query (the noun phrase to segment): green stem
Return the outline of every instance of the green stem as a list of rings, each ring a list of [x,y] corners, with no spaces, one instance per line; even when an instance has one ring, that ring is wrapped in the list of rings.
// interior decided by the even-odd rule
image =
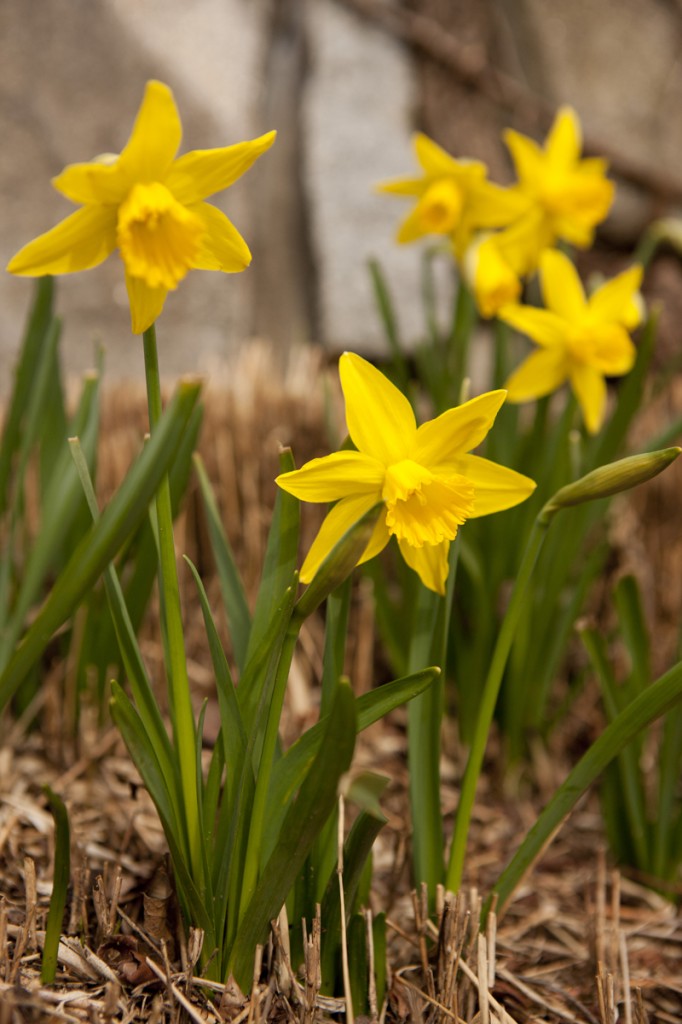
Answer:
[[[461,885],[469,826],[478,782],[496,704],[504,672],[519,620],[524,607],[525,593],[546,534],[547,523],[537,518],[529,539],[495,648],[483,691],[475,726],[473,739],[464,775],[457,812],[446,878],[446,889],[457,892]]]
[[[192,868],[200,887],[203,874],[201,852],[201,833],[198,811],[198,788],[195,725],[187,669],[174,540],[169,480],[167,474],[162,480],[156,495],[156,511],[158,526],[159,558],[159,578],[168,649],[168,692],[175,744],[178,753],[184,810]],[[153,434],[162,413],[161,389],[155,328],[153,324],[143,335],[143,341],[150,428]]]
[[[462,384],[468,370],[468,353],[471,336],[476,318],[476,309],[475,302],[471,293],[464,283],[460,280],[456,296],[454,313],[448,345],[449,345],[448,361],[451,369],[451,398],[454,403],[459,403]]]
[[[413,833],[414,879],[416,886],[426,882],[430,906],[434,906],[437,886],[442,883],[444,868],[442,815],[440,801],[440,753],[442,748],[441,735],[444,704],[444,684],[448,631],[451,614],[459,547],[459,537],[450,546],[448,575],[445,599],[420,585],[418,593],[408,664],[408,672],[418,671],[430,663],[437,663],[444,670],[428,689],[408,704],[408,742],[409,786]]]

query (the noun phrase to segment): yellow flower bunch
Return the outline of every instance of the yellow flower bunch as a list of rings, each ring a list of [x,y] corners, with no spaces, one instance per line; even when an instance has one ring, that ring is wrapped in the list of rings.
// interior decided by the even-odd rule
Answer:
[[[104,155],[90,162],[70,165],[52,181],[56,190],[81,207],[49,231],[30,242],[15,255],[6,269],[17,275],[35,276],[64,274],[94,268],[118,248],[124,267],[134,333],[143,333],[159,316],[169,291],[174,290],[191,268],[236,273],[246,268],[252,257],[243,238],[224,213],[205,201],[207,197],[232,185],[276,139],[273,131],[254,140],[216,149],[193,151],[177,157],[182,135],[181,123],[171,90],[161,82],[149,81],[129,140],[120,155]]]
[[[474,293],[481,315],[493,317],[502,306],[519,298],[523,279],[536,271],[541,253],[561,241],[583,248],[592,244],[595,228],[607,215],[613,200],[614,184],[606,178],[607,165],[603,159],[581,159],[582,139],[578,116],[569,106],[560,109],[543,146],[511,129],[504,136],[517,174],[517,184],[505,189],[488,181],[484,164],[454,159],[424,135],[415,136],[415,151],[423,172],[422,177],[401,179],[380,185],[380,190],[417,198],[416,204],[399,228],[398,241],[405,244],[430,233],[449,238],[463,274]]]

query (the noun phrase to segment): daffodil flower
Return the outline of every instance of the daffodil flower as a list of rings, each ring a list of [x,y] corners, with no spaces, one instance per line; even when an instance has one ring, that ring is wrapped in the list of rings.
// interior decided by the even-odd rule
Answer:
[[[69,165],[53,181],[54,188],[81,207],[51,230],[28,243],[12,258],[7,269],[14,274],[32,276],[69,273],[94,268],[117,248],[124,265],[134,333],[143,333],[159,316],[168,292],[175,289],[191,268],[235,273],[247,267],[252,257],[243,238],[222,211],[204,201],[207,197],[232,185],[274,141],[274,131],[253,140],[213,150],[196,150],[177,157],[183,130],[171,90],[161,82],[149,81],[129,141],[119,156],[107,155],[90,162]]]
[[[344,533],[378,502],[384,507],[359,564],[375,556],[395,536],[404,559],[430,590],[443,594],[448,570],[448,551],[460,525],[468,519],[507,509],[529,497],[536,483],[521,474],[470,453],[485,438],[506,395],[503,389],[484,394],[417,427],[412,407],[405,396],[376,368],[356,354],[344,353],[339,364],[349,435],[357,450],[343,451],[310,461],[300,469],[278,476],[278,485],[303,501],[336,503],[328,513],[301,569],[301,580],[308,583]]]
[[[464,251],[473,232],[479,229],[498,227],[509,222],[520,214],[525,207],[524,199],[515,192],[489,182],[485,165],[479,161],[455,159],[426,135],[417,132],[413,140],[416,157],[423,173],[417,177],[405,177],[382,183],[377,186],[380,191],[415,198],[417,202],[398,228],[397,241],[402,244],[412,242],[430,234],[452,236],[458,254]]]
[[[531,139],[513,130],[507,130],[504,137],[514,163],[518,181],[517,190],[528,199],[528,210],[524,215],[528,220],[524,274],[531,273],[537,265],[540,253],[561,239],[584,249],[592,243],[596,226],[607,216],[614,197],[614,184],[606,178],[607,162],[601,158],[581,159],[582,140],[580,123],[574,109],[564,107],[559,110],[543,147]]]
[[[541,348],[526,359],[506,382],[510,402],[524,402],[550,394],[568,381],[577,397],[587,430],[593,434],[600,430],[606,411],[606,377],[622,376],[632,368],[636,353],[629,334],[641,321],[643,308],[639,292],[643,268],[637,264],[603,284],[587,298],[573,263],[558,250],[546,250],[540,259],[540,280],[545,309],[513,304],[502,308],[499,313],[500,318],[531,338]]]

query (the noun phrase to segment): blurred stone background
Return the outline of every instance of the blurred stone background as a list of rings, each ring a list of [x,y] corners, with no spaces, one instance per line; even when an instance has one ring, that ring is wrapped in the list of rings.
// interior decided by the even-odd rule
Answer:
[[[682,197],[682,2],[676,0],[411,0],[65,0],[0,0],[0,158],[1,252],[3,265],[20,246],[72,210],[48,182],[66,164],[123,146],[148,79],[156,76],[173,87],[185,129],[184,148],[219,147],[277,127],[279,140],[251,173],[215,200],[246,236],[255,258],[243,275],[191,274],[169,299],[159,328],[164,372],[204,371],[228,361],[251,336],[270,338],[283,353],[296,344],[318,341],[333,354],[347,347],[375,353],[383,344],[366,266],[368,256],[379,257],[398,301],[404,337],[418,337],[421,325],[418,295],[419,249],[394,247],[392,239],[403,205],[372,190],[376,181],[412,170],[410,134],[419,127],[458,155],[485,158],[498,181],[511,175],[499,132],[508,125],[542,138],[558,104],[572,103],[584,122],[587,151],[609,155],[619,188],[618,202],[585,266],[624,262],[650,219],[677,211]],[[69,370],[79,374],[92,363],[94,340],[105,343],[108,377],[141,376],[141,347],[130,333],[122,271],[115,255],[93,272],[62,277],[57,300],[64,319],[64,353]],[[0,392],[6,392],[31,290],[30,281],[0,275]],[[658,277],[672,297],[669,317],[679,323],[682,288],[676,261],[668,259]]]

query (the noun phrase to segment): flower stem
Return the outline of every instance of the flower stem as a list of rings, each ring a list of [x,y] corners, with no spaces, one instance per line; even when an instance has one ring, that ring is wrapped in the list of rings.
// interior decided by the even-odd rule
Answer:
[[[169,479],[167,475],[162,480],[156,495],[159,555],[159,580],[162,614],[166,633],[168,693],[175,745],[178,754],[184,812],[190,861],[197,881],[203,876],[202,860],[200,852],[200,832],[198,815],[196,742],[195,727],[187,670],[174,540]],[[155,327],[153,324],[143,335],[143,342],[150,428],[153,434],[162,413],[161,390]]]
[[[524,603],[526,589],[532,574],[547,531],[548,522],[543,522],[538,518],[535,523],[529,539],[495,648],[484,687],[464,776],[458,805],[446,879],[446,888],[456,893],[461,885],[467,840],[473,805],[490,729],[505,668]]]

